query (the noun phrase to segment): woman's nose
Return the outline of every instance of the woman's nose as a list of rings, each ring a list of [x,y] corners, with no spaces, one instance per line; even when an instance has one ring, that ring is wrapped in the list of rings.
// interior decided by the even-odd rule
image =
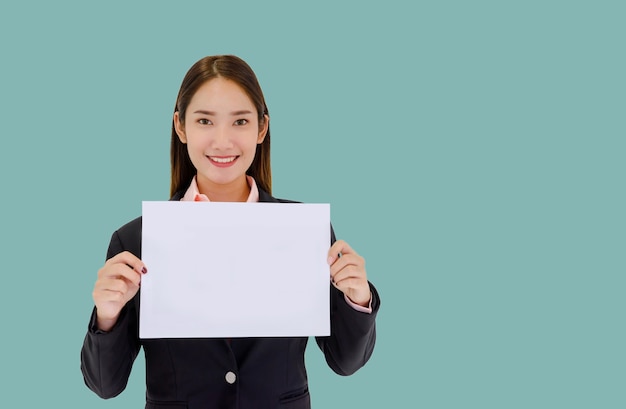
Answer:
[[[231,136],[229,130],[224,127],[217,127],[217,128],[214,134],[213,143],[214,147],[224,149],[232,147],[232,143]]]

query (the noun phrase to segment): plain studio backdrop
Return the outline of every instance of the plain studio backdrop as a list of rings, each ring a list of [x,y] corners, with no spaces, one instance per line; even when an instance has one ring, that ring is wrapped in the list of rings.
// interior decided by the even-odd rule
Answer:
[[[330,203],[334,231],[366,258],[368,275],[380,291],[382,306],[378,319],[378,341],[371,361],[352,377],[336,376],[313,343],[306,355],[314,408],[381,408],[390,402],[416,408],[625,408],[624,251],[625,100],[624,5],[616,1],[341,2],[182,2],[175,4],[112,2],[5,2],[0,7],[0,118],[2,122],[2,295],[0,299],[2,396],[8,406],[116,408],[143,407],[145,388],[143,355],[138,357],[125,392],[110,401],[101,400],[84,386],[78,357],[93,303],[91,293],[112,232],[141,213],[141,201],[168,199],[170,125],[177,90],[188,67],[204,55],[229,53],[243,57],[257,73],[270,109],[274,196],[313,203]]]

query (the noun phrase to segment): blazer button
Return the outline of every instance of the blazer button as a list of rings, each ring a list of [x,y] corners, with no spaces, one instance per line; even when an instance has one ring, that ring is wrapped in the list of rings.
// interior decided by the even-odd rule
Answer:
[[[230,371],[226,373],[225,378],[226,382],[230,384],[233,384],[236,380],[236,374],[231,371]]]

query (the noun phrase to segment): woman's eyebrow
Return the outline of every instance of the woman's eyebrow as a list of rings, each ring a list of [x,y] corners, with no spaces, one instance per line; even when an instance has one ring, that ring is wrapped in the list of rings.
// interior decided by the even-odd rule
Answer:
[[[230,113],[231,116],[235,116],[242,115],[252,114],[252,111],[248,110],[237,110],[239,111],[234,111]],[[214,116],[218,115],[213,111],[202,110],[197,110],[192,113],[197,114],[201,114]]]
[[[214,116],[216,115],[215,112],[211,111],[201,110],[197,110],[192,113],[197,114],[201,114]]]
[[[240,111],[235,111],[231,112],[231,115],[234,116],[243,115],[252,114],[252,112],[248,110],[238,110]]]

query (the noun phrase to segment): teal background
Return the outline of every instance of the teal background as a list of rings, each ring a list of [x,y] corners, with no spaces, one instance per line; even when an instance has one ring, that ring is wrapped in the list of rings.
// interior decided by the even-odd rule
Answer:
[[[2,191],[2,271],[0,372],[3,401],[21,407],[140,408],[144,401],[144,361],[138,358],[126,391],[104,402],[83,385],[78,356],[92,305],[91,292],[113,230],[140,214],[141,201],[168,198],[170,120],[178,87],[188,67],[206,54],[235,53],[249,62],[259,77],[270,109],[275,196],[304,201],[329,203],[336,232],[366,258],[368,275],[382,294],[377,346],[371,361],[354,376],[342,378],[331,372],[316,346],[306,352],[314,408],[378,408],[386,406],[424,408],[625,408],[626,371],[624,316],[625,172],[625,6],[619,1],[546,1],[336,2],[184,2],[161,5],[151,2],[4,2],[0,7],[0,116],[3,131],[0,167]]]

